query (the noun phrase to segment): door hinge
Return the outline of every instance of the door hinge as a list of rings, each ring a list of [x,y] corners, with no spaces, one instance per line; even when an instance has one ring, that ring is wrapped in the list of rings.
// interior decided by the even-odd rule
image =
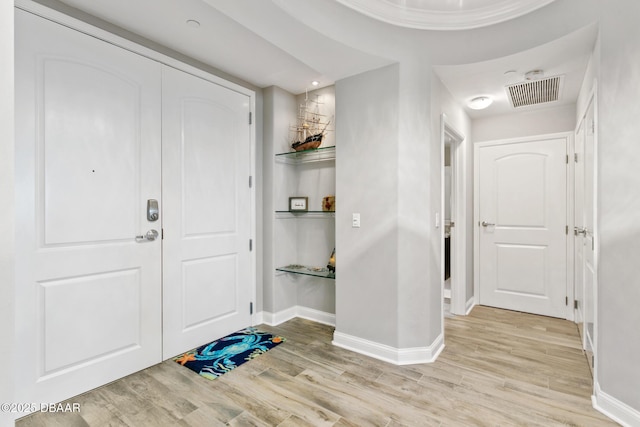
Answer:
[[[565,227],[565,234],[568,235],[569,231],[569,227],[567,224]]]
[[[574,309],[578,309],[578,300],[574,300]]]
[[[567,153],[566,158],[566,164],[569,164],[569,156]]]
[[[252,239],[250,239],[249,244],[249,251],[252,251]]]
[[[249,306],[250,310],[250,315],[254,314],[253,313],[253,302],[250,302],[250,308]]]
[[[251,126],[252,122],[252,112],[249,112],[249,123]]]
[[[161,240],[165,239],[164,238],[164,230],[162,227],[161,232]]]
[[[578,153],[574,153],[574,162],[577,163],[578,163]]]
[[[249,176],[249,188],[252,188],[252,176]]]
[[[568,305],[568,296],[566,296],[565,299],[565,305],[569,306]]]
[[[591,133],[592,135],[595,134],[595,120],[592,119],[591,124]]]

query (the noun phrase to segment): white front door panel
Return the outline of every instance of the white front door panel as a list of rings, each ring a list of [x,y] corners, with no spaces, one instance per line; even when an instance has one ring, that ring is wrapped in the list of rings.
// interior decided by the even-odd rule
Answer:
[[[251,225],[251,191],[249,187],[251,138],[249,120],[250,105],[249,97],[208,81],[168,67],[163,67],[163,195],[165,203],[164,218],[164,264],[163,357],[168,358],[221,337],[251,324],[250,305],[253,286],[249,244]]]
[[[479,157],[479,255],[480,304],[557,317],[565,317],[566,295],[566,138],[556,138],[483,146],[478,149]]]
[[[16,343],[21,355],[16,364],[17,402],[57,402],[159,362],[161,354],[161,240],[138,242],[134,237],[160,225],[146,219],[146,200],[161,198],[160,159],[160,65],[117,47],[22,11],[16,10],[16,174],[17,198]]]

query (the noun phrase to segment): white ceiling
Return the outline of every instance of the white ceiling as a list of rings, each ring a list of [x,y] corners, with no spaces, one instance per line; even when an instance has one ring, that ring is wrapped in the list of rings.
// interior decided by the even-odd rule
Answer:
[[[462,30],[476,28],[491,25],[518,17],[531,12],[544,6],[556,0],[336,0],[346,6],[375,19],[392,24],[409,28],[435,30]]]
[[[492,94],[497,100],[489,109],[479,112],[468,111],[471,117],[498,114],[510,111],[504,95],[505,71],[516,70],[515,79],[532,69],[543,68],[546,75],[565,74],[564,102],[574,102],[596,35],[596,28],[592,27],[544,45],[556,33],[563,35],[569,32],[557,9],[550,10],[548,6],[498,25],[465,31],[434,31],[410,29],[378,21],[338,2],[342,0],[61,0],[67,4],[237,77],[259,87],[278,86],[295,94],[311,89],[310,82],[317,79],[323,87],[347,77],[409,58],[413,61],[433,62],[435,58],[445,58],[442,63],[462,63],[483,58],[499,58],[494,60],[466,65],[436,67],[436,71],[455,98],[464,104],[468,98],[481,94]],[[369,2],[393,2],[434,11],[436,6],[450,14],[468,17],[479,11],[478,18],[492,8],[504,8],[506,3],[531,8],[531,0],[365,0]],[[529,15],[536,19],[545,19],[546,29],[533,34],[516,30]],[[534,0],[538,6],[548,3],[562,6],[562,1]],[[201,22],[198,28],[189,27],[185,22],[191,19]],[[523,9],[512,8],[513,17],[523,13]],[[507,19],[502,14],[495,19]]]

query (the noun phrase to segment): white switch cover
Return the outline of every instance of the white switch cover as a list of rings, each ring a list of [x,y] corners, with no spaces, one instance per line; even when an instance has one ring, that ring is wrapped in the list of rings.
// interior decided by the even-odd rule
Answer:
[[[353,213],[352,216],[352,228],[360,228],[361,224],[360,215],[360,213]]]

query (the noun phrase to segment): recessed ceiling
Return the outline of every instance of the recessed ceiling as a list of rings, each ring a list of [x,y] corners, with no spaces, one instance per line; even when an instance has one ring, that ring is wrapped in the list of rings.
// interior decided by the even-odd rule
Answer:
[[[336,0],[341,4],[375,19],[391,24],[403,27],[426,30],[463,30],[477,28],[492,25],[519,17],[547,5],[556,0]]]
[[[474,110],[466,108],[467,114],[473,119],[495,115],[501,115],[526,110],[531,110],[572,104],[576,102],[590,57],[594,47],[598,32],[597,25],[591,25],[547,44],[512,55],[485,62],[453,66],[436,66],[434,70],[453,97],[463,105],[468,101],[480,95],[489,96],[495,101],[486,110]],[[514,108],[508,94],[507,87],[527,81],[525,75],[528,71],[542,69],[545,77],[563,76],[563,82],[557,101]]]

